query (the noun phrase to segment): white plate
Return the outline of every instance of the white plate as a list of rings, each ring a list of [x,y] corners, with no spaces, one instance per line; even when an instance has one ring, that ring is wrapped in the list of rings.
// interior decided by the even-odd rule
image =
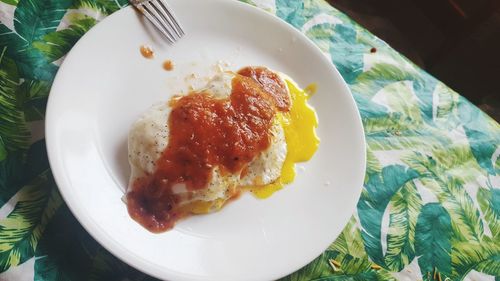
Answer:
[[[173,46],[166,44],[156,31],[129,7],[114,14],[88,32],[72,50],[59,70],[50,95],[46,121],[47,146],[52,170],[64,199],[78,220],[95,239],[115,255],[140,270],[162,279],[197,280],[262,280],[278,278],[297,270],[321,254],[340,233],[355,208],[363,182],[365,167],[365,142],[360,117],[348,88],[335,68],[313,43],[289,25],[265,12],[236,1],[210,0],[169,0],[188,34]],[[217,213],[192,217],[181,222],[172,230],[161,234],[151,234],[129,217],[125,204],[121,200],[129,175],[126,144],[129,127],[139,115],[155,102],[168,100],[171,95],[186,87],[185,76],[190,73],[209,75],[218,60],[229,62],[233,71],[245,65],[264,65],[287,74],[302,86],[315,82],[319,90],[310,100],[319,115],[320,148],[311,161],[303,164],[294,183],[263,201],[246,194]],[[139,47],[143,44],[150,44],[156,52],[156,59],[148,60],[140,56]],[[177,64],[173,72],[162,70],[163,59],[171,59]]]

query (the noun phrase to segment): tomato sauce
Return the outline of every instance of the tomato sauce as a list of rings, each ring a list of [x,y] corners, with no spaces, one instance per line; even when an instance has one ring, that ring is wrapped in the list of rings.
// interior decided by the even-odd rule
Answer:
[[[172,190],[173,185],[184,184],[188,191],[199,190],[208,187],[214,167],[219,167],[222,174],[240,174],[254,158],[269,147],[271,140],[271,129],[276,111],[288,111],[290,107],[290,100],[286,86],[274,72],[262,67],[245,67],[233,78],[231,95],[225,99],[217,99],[207,93],[195,92],[171,101],[172,110],[168,122],[170,130],[168,145],[156,163],[156,171],[151,175],[136,181],[127,195],[127,202],[130,215],[150,231],[159,232],[171,229],[177,220],[188,215],[190,212],[177,207],[181,200]]]
[[[174,68],[174,63],[170,60],[166,60],[165,62],[164,60],[163,66],[164,70],[168,71],[172,71]]]
[[[288,91],[286,86],[280,77],[275,73],[264,67],[245,67],[238,72],[238,74],[252,78],[259,83],[264,90],[274,98],[276,106],[280,111],[288,112],[290,108],[291,104]]]

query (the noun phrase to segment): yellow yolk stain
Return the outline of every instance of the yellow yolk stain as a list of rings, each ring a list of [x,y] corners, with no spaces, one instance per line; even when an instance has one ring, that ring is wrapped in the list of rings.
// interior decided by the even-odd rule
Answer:
[[[189,203],[181,207],[180,209],[195,214],[204,214],[208,213],[212,211],[218,210],[222,208],[226,201],[225,197],[220,199],[217,199],[213,201],[203,201],[199,200],[192,202]]]
[[[314,154],[317,151],[320,141],[315,131],[318,125],[318,119],[315,111],[307,102],[310,97],[316,90],[316,84],[309,85],[305,90],[300,89],[293,81],[285,79],[291,96],[291,107],[289,113],[278,113],[278,118],[284,129],[287,146],[287,154],[281,172],[281,176],[273,183],[263,186],[248,188],[259,198],[266,198],[270,196],[285,185],[291,183],[295,177],[295,163],[308,161]]]
[[[315,94],[317,90],[317,85],[316,83],[312,83],[310,84],[304,88],[304,92],[309,96],[311,96]]]

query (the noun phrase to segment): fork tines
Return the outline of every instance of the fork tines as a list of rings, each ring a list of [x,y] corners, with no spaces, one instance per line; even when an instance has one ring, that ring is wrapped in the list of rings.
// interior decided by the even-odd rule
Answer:
[[[178,40],[185,34],[181,26],[175,16],[172,10],[164,0],[130,0],[130,3],[135,6],[138,10],[142,12],[149,21],[166,37],[172,44]]]

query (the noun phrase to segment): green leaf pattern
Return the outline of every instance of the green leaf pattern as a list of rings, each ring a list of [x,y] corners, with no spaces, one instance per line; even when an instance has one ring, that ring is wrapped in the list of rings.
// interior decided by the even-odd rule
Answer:
[[[49,171],[47,169],[21,189],[17,194],[18,200],[12,212],[4,219],[0,221],[0,270],[4,271],[10,267],[18,265],[24,262],[33,256],[39,240],[43,233],[46,225],[62,202]]]
[[[367,171],[363,190],[355,212],[341,234],[322,255],[284,280],[500,280],[500,125],[451,89],[420,69],[380,40],[322,0],[241,0],[265,10],[285,20],[308,36],[335,65],[348,84],[360,111],[367,141]],[[91,238],[76,221],[62,201],[50,172],[44,141],[31,142],[30,128],[34,122],[43,120],[49,91],[55,74],[65,55],[84,33],[106,16],[127,5],[128,0],[0,0],[0,40],[0,280],[10,280],[18,267],[29,271],[35,280],[154,280],[118,260]]]
[[[392,246],[387,249],[385,260],[387,268],[397,272],[402,270],[408,264],[412,261],[415,256],[415,246],[411,241],[415,241],[415,237],[417,221],[417,217],[422,207],[422,200],[413,181],[410,181],[401,188],[391,199],[388,206],[390,213],[390,220],[387,232],[387,244]]]
[[[418,261],[422,275],[426,280],[435,279],[439,276],[444,279],[451,275],[451,219],[446,210],[438,203],[429,203],[424,206],[418,218],[416,229],[415,245],[416,253],[419,257]]]
[[[480,188],[478,192],[477,199],[479,202],[481,210],[483,214],[485,220],[495,240],[500,238],[500,189],[494,189]]]

